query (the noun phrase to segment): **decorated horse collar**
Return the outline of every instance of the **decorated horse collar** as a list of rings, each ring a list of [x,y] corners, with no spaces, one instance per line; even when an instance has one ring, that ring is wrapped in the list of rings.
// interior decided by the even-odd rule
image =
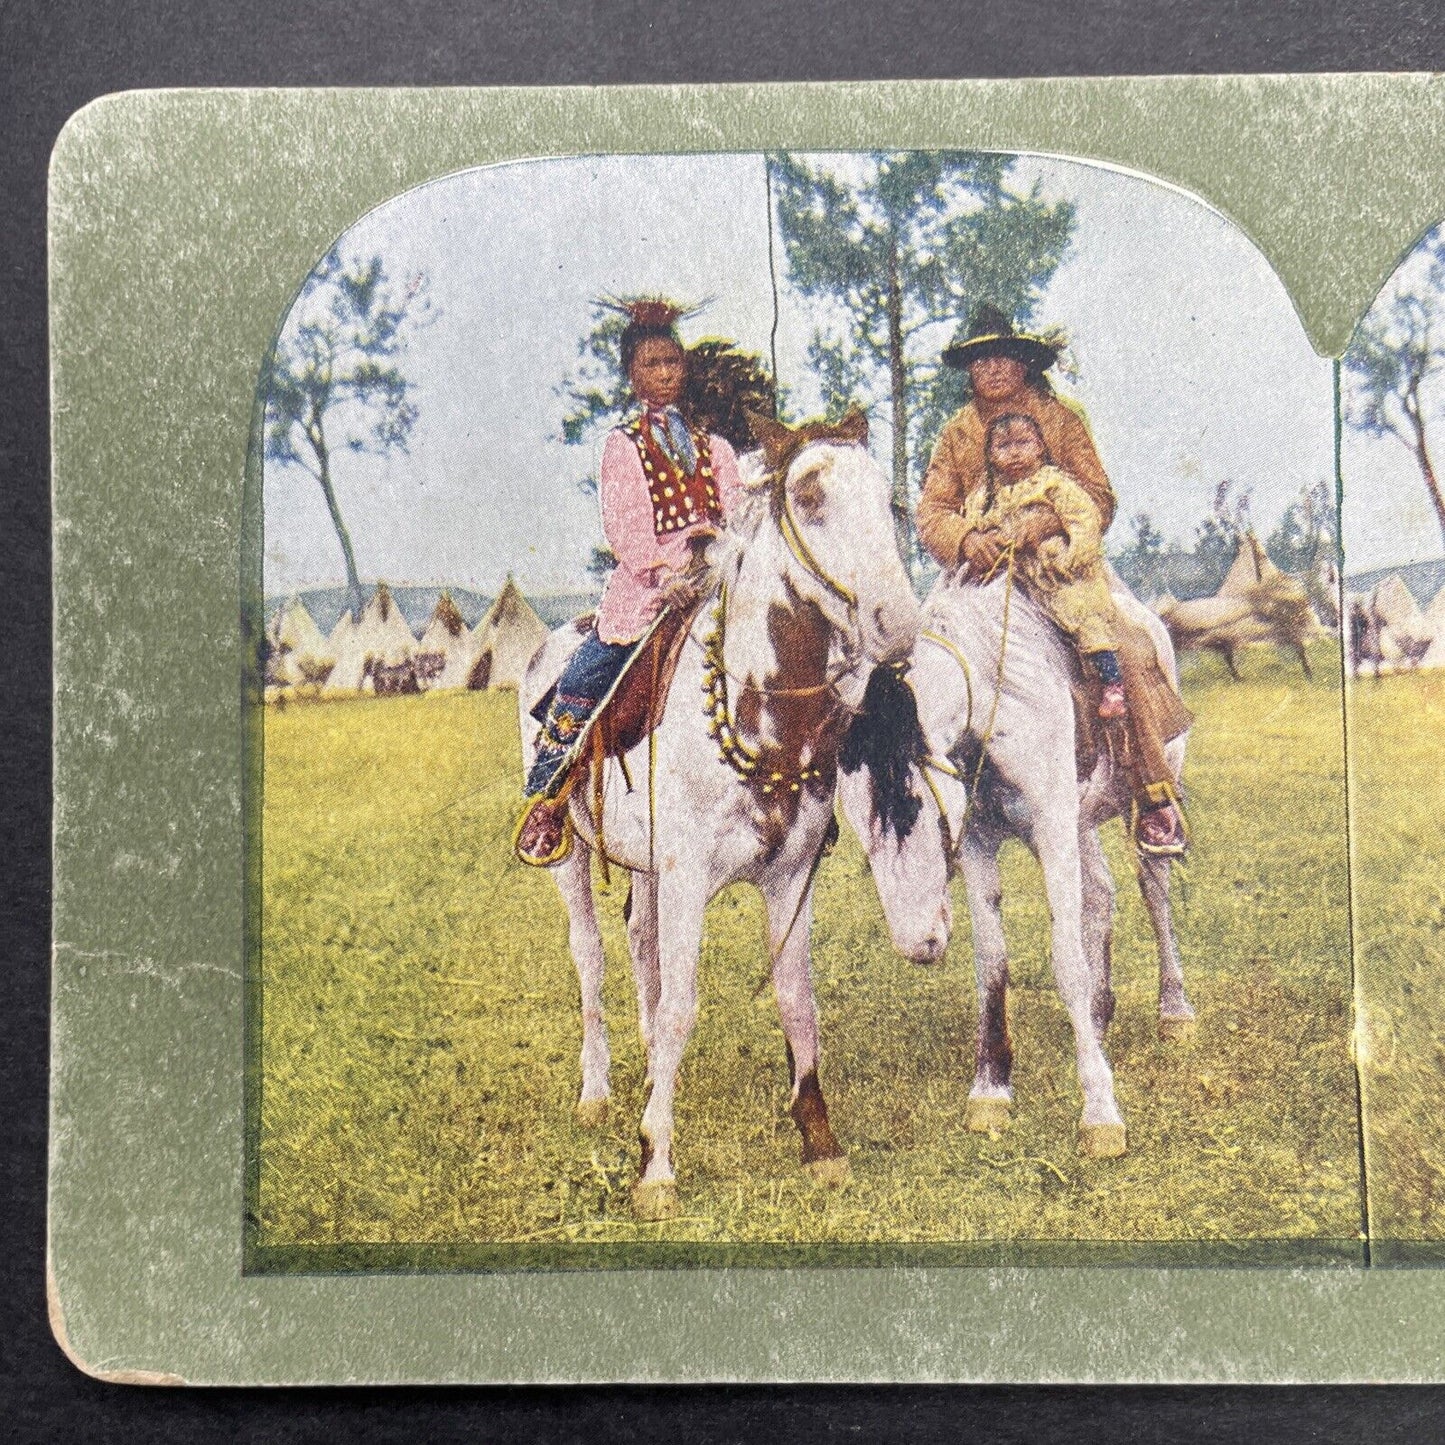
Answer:
[[[727,606],[727,586],[721,583],[712,608],[712,625],[705,638],[702,684],[705,714],[709,720],[709,732],[717,746],[720,758],[747,782],[755,784],[763,795],[794,795],[824,780],[834,761],[827,748],[830,732],[843,716],[835,680],[795,687],[740,682],[738,687],[766,699],[818,699],[824,703],[819,724],[805,740],[796,757],[785,757],[774,748],[760,748],[744,738],[730,706],[724,652]],[[810,763],[801,761],[805,749],[810,755]]]

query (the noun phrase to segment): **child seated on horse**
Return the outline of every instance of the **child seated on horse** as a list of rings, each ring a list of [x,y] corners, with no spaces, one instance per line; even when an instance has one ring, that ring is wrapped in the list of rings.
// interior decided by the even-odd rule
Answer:
[[[1050,461],[1042,429],[1031,415],[1005,412],[988,425],[985,441],[988,485],[975,489],[965,504],[963,519],[968,530],[995,530],[1005,539],[1007,556],[1029,592],[1073,642],[1103,684],[1098,716],[1112,720],[1126,716],[1127,704],[1116,648],[1117,615],[1105,574],[1097,508],[1082,487]],[[1006,545],[1010,534],[1028,508],[1050,506],[1064,528],[1064,534],[1051,536],[1034,548],[1014,551]]]
[[[514,849],[521,862],[546,867],[565,859],[572,843],[562,764],[596,707],[608,694],[668,599],[685,601],[701,550],[722,528],[741,489],[735,454],[726,440],[693,427],[678,408],[686,378],[686,357],[676,327],[683,310],[665,301],[645,300],[625,303],[629,319],[620,339],[621,365],[641,409],[608,435],[600,458],[599,489],[604,535],[617,561],[597,610],[595,625],[566,664],[549,705],[525,788],[528,800],[518,826]]]

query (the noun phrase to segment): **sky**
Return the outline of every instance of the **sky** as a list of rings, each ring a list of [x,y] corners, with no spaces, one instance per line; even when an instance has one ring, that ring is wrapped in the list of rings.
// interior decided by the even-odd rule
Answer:
[[[419,413],[407,453],[375,457],[340,451],[334,461],[336,487],[364,580],[457,585],[493,594],[510,572],[531,593],[588,589],[587,560],[602,537],[596,502],[577,483],[593,466],[591,449],[562,445],[560,385],[573,370],[595,297],[658,293],[710,305],[682,326],[685,341],[717,334],[766,355],[774,316],[763,158],[753,155],[542,160],[463,172],[405,193],[358,220],[341,241],[344,255],[383,255],[390,276],[426,275],[436,319],[415,335],[403,360]],[[1125,544],[1129,516],[1147,510],[1166,536],[1187,542],[1223,478],[1252,489],[1251,514],[1263,534],[1304,487],[1333,474],[1331,364],[1314,354],[1283,285],[1244,233],[1196,198],[1147,179],[1099,166],[1021,156],[1008,184],[1076,203],[1075,241],[1041,301],[1036,320],[1068,331],[1077,378],[1067,389],[1085,406],[1121,505],[1110,545]],[[265,584],[269,595],[342,581],[341,555],[318,486],[309,474],[268,461],[265,470]],[[781,380],[804,410],[818,399],[806,356],[814,319],[786,285],[786,265],[775,237],[779,288],[778,363]],[[888,456],[887,414],[878,414],[871,444],[881,460]],[[861,163],[847,156],[810,158],[845,174]]]
[[[1374,438],[1346,426],[1342,437],[1341,464],[1344,498],[1342,524],[1346,576],[1440,558],[1444,552],[1441,530],[1414,455],[1400,439],[1390,436]],[[1382,289],[1363,324],[1383,308],[1387,309],[1400,286],[1414,288],[1425,282],[1426,260],[1418,249],[1408,254]],[[1437,386],[1433,394],[1436,405],[1426,410],[1427,434],[1445,439],[1445,387]],[[1436,445],[1436,467],[1445,456]],[[1347,403],[1350,383],[1347,371],[1344,380]]]

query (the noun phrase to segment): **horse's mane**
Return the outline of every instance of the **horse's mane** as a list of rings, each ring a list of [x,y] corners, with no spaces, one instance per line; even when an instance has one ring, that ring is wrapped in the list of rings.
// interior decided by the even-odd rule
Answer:
[[[911,833],[923,805],[909,786],[910,770],[927,756],[927,746],[918,715],[916,696],[899,668],[884,665],[875,667],[869,678],[860,711],[855,715],[844,737],[839,757],[840,768],[851,774],[861,767],[868,769],[875,815],[885,831],[890,830],[902,841]]]

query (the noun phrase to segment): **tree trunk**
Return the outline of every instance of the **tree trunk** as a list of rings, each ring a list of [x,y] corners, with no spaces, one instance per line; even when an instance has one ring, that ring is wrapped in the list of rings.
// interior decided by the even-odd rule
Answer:
[[[329,469],[329,451],[326,444],[320,416],[314,414],[306,432],[317,459],[319,480],[331,519],[343,552],[348,592],[348,603],[353,622],[359,621],[362,609],[362,592],[349,533],[341,515]]]
[[[1420,470],[1433,504],[1442,535],[1442,541],[1445,541],[1445,498],[1428,450],[1424,419],[1417,392],[1412,389],[1404,409],[1414,432],[1414,449]]]
[[[912,520],[910,515],[908,485],[908,448],[905,363],[903,353],[902,318],[902,302],[897,239],[895,234],[889,240],[887,313],[892,417],[892,448],[893,504],[898,545],[909,579],[914,577],[914,553]]]

